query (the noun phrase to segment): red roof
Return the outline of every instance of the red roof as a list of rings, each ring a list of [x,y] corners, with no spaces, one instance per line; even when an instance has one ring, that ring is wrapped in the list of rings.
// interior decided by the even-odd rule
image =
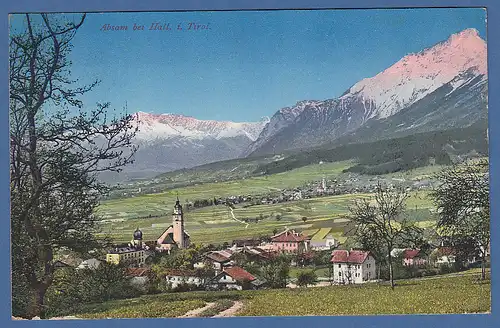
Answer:
[[[230,276],[237,281],[252,281],[256,279],[255,277],[248,272],[242,268],[237,266],[232,266],[234,267],[224,268],[223,271],[225,272]]]
[[[364,263],[367,258],[370,254],[370,252],[368,251],[350,250],[352,251],[342,250],[334,250],[332,253],[332,257],[331,262],[336,263],[351,263],[360,264]]]
[[[296,232],[293,230],[287,230],[283,232],[272,237],[271,236],[271,241],[274,242],[299,242],[304,241],[308,239],[308,237]]]
[[[403,255],[405,259],[412,259],[416,257],[420,254],[420,250],[416,249],[406,249]]]
[[[145,276],[149,273],[149,269],[147,268],[127,268],[126,272],[127,274],[127,276],[134,277],[140,277]]]
[[[209,254],[208,253],[207,258],[208,258],[216,262],[227,262],[231,259],[217,252],[213,252]]]
[[[455,255],[455,250],[451,247],[439,247],[437,251],[439,255],[443,256],[454,255]]]

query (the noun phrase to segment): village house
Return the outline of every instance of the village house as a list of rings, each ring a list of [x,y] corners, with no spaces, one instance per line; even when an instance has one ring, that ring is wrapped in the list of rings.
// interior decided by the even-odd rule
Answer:
[[[439,247],[434,251],[435,255],[435,264],[439,266],[442,265],[448,265],[450,266],[456,263],[456,255],[455,251],[452,247],[442,246],[440,247]]]
[[[221,290],[219,289],[228,290],[257,289],[263,285],[263,282],[255,277],[251,274],[242,268],[237,266],[223,268],[223,271],[218,274],[207,282],[206,287],[208,289],[212,289]]]
[[[316,251],[329,250],[331,249],[339,246],[339,241],[329,234],[325,239],[318,241],[310,241],[310,247],[311,249]]]
[[[97,259],[93,258],[91,259],[85,260],[80,263],[76,268],[77,270],[82,269],[97,269],[101,263],[101,261]]]
[[[135,287],[141,290],[145,291],[147,284],[149,280],[150,269],[148,268],[127,268],[126,273],[127,277],[131,278],[130,279],[130,284]]]
[[[178,198],[177,198],[172,215],[172,220],[173,224],[168,227],[160,236],[157,241],[157,245],[156,249],[161,252],[165,251],[170,252],[173,248],[177,248],[181,249],[189,247],[190,243],[190,236],[187,232],[184,227],[184,218],[182,206]]]
[[[233,263],[231,259],[234,253],[234,252],[228,249],[229,250],[218,251],[214,251],[210,252],[205,255],[205,262],[208,263],[218,274],[225,267],[232,265]],[[203,267],[199,262],[196,266],[197,267]]]
[[[253,238],[251,239],[246,239],[234,240],[232,241],[232,245],[236,247],[255,246],[259,246],[261,242],[261,240],[257,238]]]
[[[332,253],[332,257],[331,261],[333,264],[333,279],[335,284],[357,284],[376,279],[376,263],[375,259],[369,251],[353,250],[350,251],[346,250],[334,250]]]
[[[199,287],[204,284],[204,279],[195,271],[191,270],[169,269],[164,272],[166,281],[170,284],[173,289],[183,284],[193,285]]]
[[[266,261],[274,258],[278,256],[280,254],[279,253],[271,249],[272,250],[267,250],[260,247],[244,247],[240,252],[244,254],[248,255],[249,259],[253,261]]]
[[[299,254],[304,252],[309,249],[310,237],[304,235],[293,230],[285,229],[285,230],[271,237],[270,243],[273,250],[282,253],[290,253]]]
[[[408,266],[422,266],[426,264],[427,262],[425,255],[421,253],[422,252],[418,249],[405,249],[403,253],[403,265]]]
[[[401,257],[402,263],[405,266],[422,266],[426,264],[427,262],[426,256],[418,249],[410,249],[396,248],[391,251],[391,256],[394,257]]]

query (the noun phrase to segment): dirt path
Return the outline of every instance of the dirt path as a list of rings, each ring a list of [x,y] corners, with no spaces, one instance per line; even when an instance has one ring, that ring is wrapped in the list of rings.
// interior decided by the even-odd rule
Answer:
[[[233,305],[229,308],[225,310],[214,316],[213,317],[213,318],[222,317],[232,317],[243,307],[243,303],[240,301],[235,301]]]
[[[179,318],[192,318],[196,317],[204,311],[214,306],[216,304],[212,302],[213,303],[208,303],[203,307],[192,310],[183,315],[178,317]]]

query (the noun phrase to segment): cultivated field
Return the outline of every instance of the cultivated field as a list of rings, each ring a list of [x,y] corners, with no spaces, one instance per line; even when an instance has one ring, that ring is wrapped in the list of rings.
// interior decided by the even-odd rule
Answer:
[[[267,176],[214,183],[208,183],[175,189],[161,193],[104,201],[98,209],[98,214],[104,219],[102,224],[103,232],[108,234],[117,242],[129,241],[134,230],[139,227],[143,231],[145,240],[155,240],[171,223],[171,211],[178,192],[182,202],[236,195],[261,195],[287,188],[296,187],[308,182],[318,182],[324,175],[332,179],[341,174],[342,170],[350,166],[353,162],[338,162],[311,165],[287,172]],[[323,197],[268,205],[256,205],[252,206],[248,203],[238,204],[234,210],[235,217],[239,220],[261,218],[258,223],[250,222],[247,226],[233,219],[228,208],[223,205],[207,207],[185,211],[185,224],[193,243],[220,243],[240,238],[255,237],[272,234],[274,229],[282,230],[286,227],[298,229],[310,236],[316,241],[322,240],[329,234],[345,242],[344,233],[348,224],[343,216],[348,213],[348,208],[355,198],[370,197],[370,194],[353,194]],[[422,225],[432,225],[433,223],[429,210],[433,206],[425,191],[414,192],[407,204],[412,217]],[[386,175],[385,178],[413,180],[436,172],[436,167],[427,167],[403,173]],[[377,177],[364,177],[368,181]],[[304,222],[303,217],[308,218]]]
[[[398,281],[395,290],[391,290],[389,285],[376,283],[361,285],[318,287],[273,290],[214,292],[197,292],[175,293],[145,296],[136,299],[111,301],[96,305],[86,305],[75,313],[68,313],[84,318],[103,318],[168,317],[179,316],[194,308],[201,307],[208,302],[215,302],[225,299],[243,302],[243,308],[235,315],[242,316],[291,316],[314,315],[353,315],[388,314],[437,314],[460,313],[480,313],[491,312],[490,280],[478,281],[477,269],[463,274],[433,277],[429,278]]]

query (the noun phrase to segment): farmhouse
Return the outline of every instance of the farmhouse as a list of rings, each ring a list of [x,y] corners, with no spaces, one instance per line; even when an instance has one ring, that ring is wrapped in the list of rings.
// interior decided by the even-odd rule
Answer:
[[[275,251],[271,250],[267,250],[259,247],[243,247],[240,252],[244,254],[248,255],[249,259],[256,261],[264,261],[272,259],[278,256],[279,254]]]
[[[91,259],[85,260],[80,263],[76,268],[77,269],[97,269],[101,263],[101,261],[97,259],[93,258]]]
[[[421,266],[426,265],[427,261],[425,257],[421,252],[419,249],[405,249],[403,253],[403,265],[408,266]]]
[[[283,231],[271,237],[271,244],[273,250],[281,253],[292,253],[299,254],[304,252],[309,249],[310,237],[304,236],[303,234],[299,233],[294,230],[289,230],[288,228]]]
[[[239,290],[248,289],[254,289],[261,286],[262,282],[257,279],[251,274],[242,268],[237,266],[232,267],[228,267],[223,269],[223,271],[218,274],[209,281],[206,286],[208,290],[209,289]]]
[[[329,234],[325,239],[318,241],[311,241],[310,244],[311,249],[319,251],[324,250],[329,250],[333,248],[338,246],[340,244],[339,241]]]
[[[190,236],[184,228],[184,219],[182,206],[178,198],[177,198],[172,215],[173,224],[168,227],[160,236],[157,241],[157,250],[170,252],[174,248],[181,248],[179,249],[187,248],[190,244]]]
[[[150,269],[146,268],[127,268],[126,273],[126,274],[128,278],[129,276],[131,285],[136,287],[142,290],[146,290],[146,285],[149,279]]]
[[[208,253],[205,257],[205,261],[209,263],[216,272],[220,272],[225,267],[232,265],[232,261],[231,258],[233,254],[234,253],[230,250],[226,250],[222,251],[213,251]]]
[[[427,262],[426,256],[418,249],[412,249],[396,248],[391,251],[391,256],[394,257],[401,257],[402,264],[405,266],[422,266],[426,264]]]
[[[194,271],[190,270],[169,269],[165,271],[165,279],[170,283],[172,288],[175,288],[182,284],[194,285],[198,287],[204,284],[204,282],[202,277]]]
[[[438,247],[434,252],[436,257],[435,264],[438,265],[451,265],[455,263],[456,261],[456,256],[455,251],[452,247],[448,247],[444,246],[445,247]]]
[[[255,238],[251,238],[253,239],[242,239],[234,240],[232,241],[232,245],[238,247],[252,246],[256,246],[260,245],[261,241],[262,240]]]
[[[376,279],[376,263],[374,258],[369,251],[351,250],[352,251],[342,250],[334,250],[332,253],[332,257],[331,261],[333,264],[333,278],[335,283],[340,284],[364,283],[364,282]]]

